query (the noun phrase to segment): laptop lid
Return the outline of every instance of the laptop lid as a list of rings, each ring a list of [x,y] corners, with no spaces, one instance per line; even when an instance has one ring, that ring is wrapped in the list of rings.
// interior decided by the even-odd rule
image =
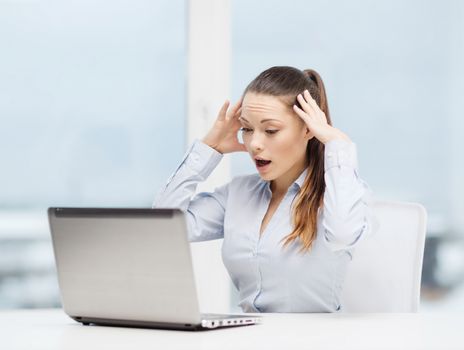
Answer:
[[[49,208],[48,213],[59,283],[64,311],[73,318],[86,318],[141,321],[145,322],[186,323],[199,324],[201,319],[196,290],[185,217],[179,209],[129,209],[95,208]]]

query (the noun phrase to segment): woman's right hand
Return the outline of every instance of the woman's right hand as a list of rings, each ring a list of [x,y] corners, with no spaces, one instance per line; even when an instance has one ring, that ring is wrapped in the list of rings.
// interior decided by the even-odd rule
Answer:
[[[227,99],[220,110],[217,118],[212,128],[203,139],[203,142],[217,151],[224,154],[227,153],[246,151],[245,145],[239,142],[237,134],[241,126],[238,118],[240,117],[242,100],[240,99],[232,108],[228,109],[230,103]]]

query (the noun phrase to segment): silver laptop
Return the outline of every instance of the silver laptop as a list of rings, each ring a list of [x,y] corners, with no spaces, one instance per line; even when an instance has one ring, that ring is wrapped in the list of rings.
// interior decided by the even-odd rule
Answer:
[[[249,325],[261,322],[259,316],[200,314],[196,290],[185,216],[180,209],[127,209],[105,208],[49,208],[48,213],[62,302],[65,313],[75,320],[86,325],[94,324],[172,329],[197,330],[223,327]]]

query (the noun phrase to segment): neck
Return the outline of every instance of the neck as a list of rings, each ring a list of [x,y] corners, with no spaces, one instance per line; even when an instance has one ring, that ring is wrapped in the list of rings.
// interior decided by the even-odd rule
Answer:
[[[281,196],[285,195],[289,188],[301,174],[307,166],[305,158],[304,161],[300,163],[294,165],[288,172],[273,180],[271,182],[270,186],[273,196]]]

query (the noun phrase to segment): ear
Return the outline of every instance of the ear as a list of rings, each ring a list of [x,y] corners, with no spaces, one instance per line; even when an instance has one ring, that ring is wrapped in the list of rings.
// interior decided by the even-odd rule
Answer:
[[[314,137],[314,134],[310,131],[308,127],[305,127],[304,131],[305,130],[304,138],[309,141],[311,139]]]

